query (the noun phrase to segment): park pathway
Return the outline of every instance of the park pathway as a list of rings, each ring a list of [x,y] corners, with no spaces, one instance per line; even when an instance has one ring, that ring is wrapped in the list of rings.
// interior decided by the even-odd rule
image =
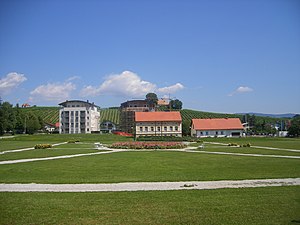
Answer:
[[[192,181],[170,182],[137,182],[119,183],[97,184],[37,184],[33,183],[27,184],[0,184],[0,192],[99,192],[132,191],[150,191],[173,190],[201,190],[212,189],[235,188],[247,188],[279,186],[300,186],[300,178],[286,178],[284,179],[271,179],[249,180],[235,180],[213,181]]]

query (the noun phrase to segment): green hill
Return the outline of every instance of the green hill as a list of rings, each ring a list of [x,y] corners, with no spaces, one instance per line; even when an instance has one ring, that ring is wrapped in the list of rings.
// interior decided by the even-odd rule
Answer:
[[[54,124],[57,122],[59,122],[59,107],[41,107],[35,106],[37,107],[20,108],[18,108],[24,112],[31,112],[37,116],[41,117],[45,123]]]
[[[100,121],[101,123],[105,121],[110,121],[116,124],[119,124],[120,122],[120,112],[118,107],[112,107],[114,108],[101,109],[100,116]]]
[[[183,121],[183,123],[190,123],[191,119],[196,118],[231,118],[233,117],[242,119],[243,115],[232,114],[216,113],[199,111],[187,109],[184,109],[180,111]],[[20,108],[20,109],[26,112],[31,112],[40,117],[43,118],[44,122],[47,123],[53,124],[59,121],[59,107],[40,107],[36,106],[38,107]],[[100,114],[100,118],[101,116],[100,122],[106,121],[110,121],[116,124],[120,124],[120,112],[118,107],[110,107],[112,108],[101,109]],[[256,120],[260,121],[264,120],[267,123],[276,123],[277,120],[278,122],[278,118],[276,118],[256,116]]]

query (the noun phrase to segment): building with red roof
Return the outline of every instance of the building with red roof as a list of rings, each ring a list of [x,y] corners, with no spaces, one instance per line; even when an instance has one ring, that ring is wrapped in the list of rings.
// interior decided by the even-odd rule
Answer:
[[[244,130],[243,126],[239,118],[215,118],[213,119],[192,119],[191,134],[191,136],[198,137],[241,137]]]
[[[182,135],[182,120],[180,112],[162,112],[158,111],[156,112],[135,112],[135,133],[136,137],[143,136],[177,136],[181,137]]]

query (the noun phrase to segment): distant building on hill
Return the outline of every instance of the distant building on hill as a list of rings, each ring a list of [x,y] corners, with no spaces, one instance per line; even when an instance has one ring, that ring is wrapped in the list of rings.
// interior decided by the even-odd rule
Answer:
[[[239,118],[216,118],[212,119],[192,119],[191,134],[191,136],[196,137],[238,137],[242,136],[244,129],[244,128]]]
[[[180,112],[176,111],[178,112],[172,111],[174,112],[135,112],[135,133],[136,137],[143,136],[176,136],[181,137],[182,135],[182,120]]]
[[[125,132],[130,133],[134,133],[135,119],[135,112],[145,112],[154,111],[156,107],[149,105],[147,100],[130,100],[132,101],[127,101],[121,104],[120,109],[120,129]]]
[[[93,103],[86,102],[78,100],[72,100],[70,101],[66,101],[59,104],[61,107],[59,111],[59,133],[62,134],[86,133],[98,132],[100,129],[99,123],[100,117],[100,113],[97,106]]]

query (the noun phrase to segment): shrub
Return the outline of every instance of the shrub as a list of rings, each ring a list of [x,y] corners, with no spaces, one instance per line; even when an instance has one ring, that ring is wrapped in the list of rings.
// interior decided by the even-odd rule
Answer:
[[[251,144],[250,143],[238,145],[237,143],[229,143],[228,146],[232,146],[241,147],[251,147]]]
[[[43,149],[52,148],[52,145],[50,144],[37,144],[33,147],[36,149]]]
[[[78,140],[69,140],[68,143],[77,143],[81,141]]]

